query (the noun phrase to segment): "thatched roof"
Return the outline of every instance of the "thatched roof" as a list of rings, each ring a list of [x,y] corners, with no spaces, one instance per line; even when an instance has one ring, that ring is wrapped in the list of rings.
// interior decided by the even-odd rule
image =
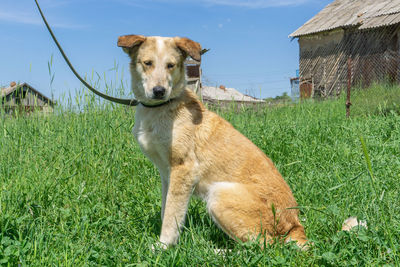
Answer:
[[[288,37],[298,37],[331,30],[339,28],[354,27],[358,27],[358,29],[368,29],[392,25],[400,23],[400,0],[337,0],[328,5],[315,16],[308,21],[302,26],[290,35]]]

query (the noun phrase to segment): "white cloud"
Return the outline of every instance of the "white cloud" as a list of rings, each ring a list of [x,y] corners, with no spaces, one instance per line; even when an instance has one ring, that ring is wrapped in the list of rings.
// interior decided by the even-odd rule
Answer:
[[[9,12],[4,12],[0,11],[0,21],[12,22],[17,23],[29,24],[33,25],[37,25],[41,24],[41,21],[37,19],[32,17],[28,14],[19,12],[13,12],[15,13]]]
[[[255,8],[266,8],[270,7],[289,6],[295,6],[311,2],[311,0],[200,0],[201,2],[212,5],[234,6],[238,7]]]
[[[0,0],[0,22],[11,23],[16,24],[14,23],[22,24],[40,26],[44,25],[36,6],[34,2],[30,0]],[[51,26],[55,28],[77,29],[89,27],[86,25],[80,25],[68,22],[59,16],[54,15],[54,9],[61,10],[65,6],[70,4],[74,1],[79,1],[77,0],[40,0],[40,5],[43,11]],[[48,13],[53,14],[48,16]]]
[[[29,13],[18,11],[9,11],[3,12],[5,11],[0,11],[0,21],[12,23],[16,23],[32,25],[44,26],[44,22],[41,19],[39,14],[35,15]],[[66,23],[60,23],[56,22],[52,24],[50,20],[49,23],[52,27],[56,28],[75,29],[86,28],[89,27],[85,25],[81,25]]]
[[[317,0],[140,0],[142,1],[134,0],[117,0],[117,1],[129,4],[135,4],[149,2],[177,3],[184,4],[199,4],[209,6],[230,6],[235,7],[256,8],[268,8],[273,7],[292,6],[296,6],[308,3],[314,2]]]

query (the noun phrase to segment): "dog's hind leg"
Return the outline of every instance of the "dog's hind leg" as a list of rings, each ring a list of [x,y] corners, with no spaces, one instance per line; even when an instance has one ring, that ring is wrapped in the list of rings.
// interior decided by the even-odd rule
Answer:
[[[260,204],[256,197],[242,184],[227,182],[217,182],[210,187],[207,199],[207,207],[210,214],[213,219],[218,226],[233,239],[238,239],[245,242],[251,240],[255,240],[259,237],[262,244],[265,240],[268,244],[272,239],[267,229],[263,229],[262,223],[263,219],[262,209],[259,208]]]
[[[225,182],[217,182],[210,186],[207,202],[208,210],[214,220],[222,230],[226,232],[231,237],[235,239],[239,239],[245,242],[258,239],[261,244],[268,243],[272,243],[275,237],[283,236],[287,234],[286,241],[297,241],[301,248],[307,240],[304,233],[304,229],[298,221],[296,210],[288,209],[285,208],[285,203],[276,203],[275,209],[275,213],[272,211],[271,204],[264,200],[260,195],[256,188],[250,186],[237,183]]]

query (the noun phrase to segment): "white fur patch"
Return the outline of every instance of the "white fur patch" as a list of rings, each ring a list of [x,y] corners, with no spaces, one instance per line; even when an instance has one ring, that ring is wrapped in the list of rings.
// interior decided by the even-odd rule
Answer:
[[[160,37],[160,38],[157,39],[157,49],[159,53],[163,53],[163,52],[165,48],[165,41],[164,39]]]
[[[208,189],[208,192],[206,196],[205,200],[207,204],[207,209],[210,213],[210,209],[211,210],[213,205],[218,201],[218,192],[224,189],[234,190],[236,183],[228,182],[218,182],[211,184]]]

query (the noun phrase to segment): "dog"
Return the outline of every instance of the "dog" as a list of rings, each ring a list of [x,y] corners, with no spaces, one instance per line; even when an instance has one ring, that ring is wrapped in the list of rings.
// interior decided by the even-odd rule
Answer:
[[[201,45],[187,38],[175,37],[147,37],[140,35],[119,36],[118,45],[131,57],[130,68],[133,93],[141,103],[136,109],[133,133],[142,151],[157,167],[161,176],[162,192],[162,206],[161,210],[162,226],[159,242],[163,248],[177,244],[192,193],[206,202],[207,209],[213,220],[227,235],[236,240],[247,241],[257,240],[263,244],[271,243],[278,238],[286,242],[295,241],[300,246],[304,246],[307,240],[304,229],[299,220],[296,201],[289,187],[270,159],[255,145],[226,121],[214,113],[206,109],[195,93],[186,87],[184,60],[189,56],[197,61],[201,60]]]

